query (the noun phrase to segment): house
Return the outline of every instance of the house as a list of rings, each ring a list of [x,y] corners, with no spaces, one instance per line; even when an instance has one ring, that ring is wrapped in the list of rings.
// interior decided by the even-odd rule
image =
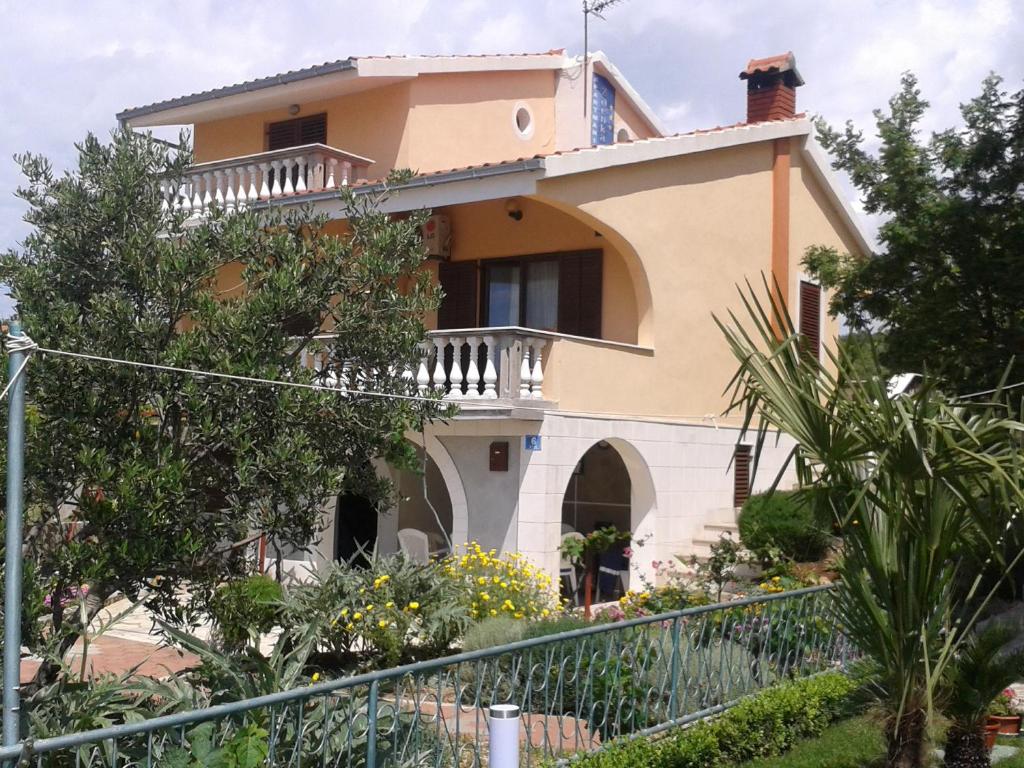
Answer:
[[[608,524],[633,531],[639,547],[630,565],[631,577],[651,574],[653,561],[701,551],[734,523],[735,509],[751,491],[771,483],[789,450],[785,440],[769,449],[757,478],[750,478],[750,445],[743,444],[738,417],[723,417],[726,385],[737,366],[711,316],[738,305],[737,284],[769,273],[777,280],[810,349],[818,351],[838,333],[820,288],[800,272],[803,250],[816,243],[866,255],[870,248],[814,139],[811,122],[796,111],[795,94],[802,81],[792,54],[751,61],[740,74],[746,101],[746,118],[727,126],[667,136],[650,108],[605,56],[571,57],[558,50],[535,54],[472,56],[398,56],[350,58],[127,110],[117,117],[131,127],[193,125],[196,164],[181,184],[167,186],[167,201],[199,215],[210,205],[311,204],[338,220],[345,218],[336,187],[347,184],[367,191],[392,168],[413,168],[418,174],[386,202],[391,212],[428,208],[434,212],[424,234],[432,256],[427,266],[446,292],[439,312],[431,317],[416,380],[421,390],[440,388],[462,408],[456,419],[409,436],[428,456],[426,478],[394,472],[403,497],[396,510],[377,518],[359,499],[341,498],[326,511],[327,531],[314,562],[352,551],[353,540],[375,540],[382,551],[396,548],[399,529],[415,529],[503,550],[518,550],[552,573],[558,572],[561,533]],[[720,98],[735,100],[739,114],[744,96],[739,89]]]

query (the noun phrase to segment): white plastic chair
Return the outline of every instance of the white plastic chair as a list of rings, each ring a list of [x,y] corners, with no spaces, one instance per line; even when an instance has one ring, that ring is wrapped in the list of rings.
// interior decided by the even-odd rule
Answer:
[[[406,528],[398,531],[397,535],[400,551],[413,562],[421,564],[428,564],[430,555],[429,539],[426,533],[416,529]]]
[[[576,529],[570,524],[562,522],[561,527],[561,534],[563,535],[569,533],[575,533]]]
[[[569,584],[571,597],[574,603],[577,603],[578,589],[578,585],[575,565],[566,557],[564,553],[561,553],[559,579],[567,579]],[[584,536],[577,531],[571,530],[562,534],[561,542],[571,539],[583,540]]]

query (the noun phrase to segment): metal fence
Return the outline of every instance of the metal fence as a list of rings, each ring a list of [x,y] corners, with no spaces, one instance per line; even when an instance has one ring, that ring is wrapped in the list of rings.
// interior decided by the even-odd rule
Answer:
[[[783,680],[842,666],[853,654],[838,625],[830,587],[819,587],[678,611],[593,627],[323,683],[237,702],[81,733],[75,733],[0,749],[0,761],[19,757],[23,766],[199,766],[213,763],[216,750],[237,752],[248,758],[237,765],[394,767],[487,766],[487,707],[500,702],[521,707],[521,763],[530,767],[551,758],[597,749],[620,736],[652,733],[718,713],[746,695]]]

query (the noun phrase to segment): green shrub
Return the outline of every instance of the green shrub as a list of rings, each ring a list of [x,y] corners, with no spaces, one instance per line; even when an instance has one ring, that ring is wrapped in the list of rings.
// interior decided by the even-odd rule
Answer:
[[[816,518],[812,507],[798,493],[777,491],[753,496],[744,504],[739,517],[739,530],[742,543],[764,561],[774,560],[776,555],[802,562],[818,561],[826,552],[829,540],[829,534]]]
[[[281,585],[269,576],[258,574],[224,584],[215,592],[210,605],[211,617],[225,649],[236,651],[256,643],[261,635],[271,630],[279,621],[283,595]]]
[[[704,721],[678,731],[658,740],[642,739],[617,742],[596,753],[583,756],[573,762],[574,768],[623,768],[641,765],[653,768],[717,768],[742,762],[757,757],[782,754],[800,740],[820,735],[832,721],[851,713],[849,703],[860,683],[841,673],[827,673],[778,685],[742,700],[715,719]]]
[[[462,650],[466,652],[486,649],[515,642],[522,639],[527,626],[521,621],[508,616],[497,616],[484,619],[478,623],[470,626],[463,639]]]

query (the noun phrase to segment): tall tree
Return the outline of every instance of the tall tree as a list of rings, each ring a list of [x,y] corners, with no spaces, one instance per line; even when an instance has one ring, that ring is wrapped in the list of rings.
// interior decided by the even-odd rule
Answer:
[[[415,395],[414,384],[401,376],[405,366],[417,361],[424,311],[436,306],[437,296],[421,266],[424,256],[419,237],[420,214],[398,219],[377,211],[381,196],[344,194],[351,217],[345,234],[330,234],[326,220],[307,210],[251,209],[196,219],[162,205],[161,181],[182,178],[190,155],[171,152],[150,138],[122,130],[106,145],[90,135],[79,147],[78,168],[58,177],[43,157],[19,157],[27,182],[18,194],[27,202],[31,232],[18,251],[0,256],[0,280],[11,286],[26,331],[41,347],[276,381],[341,384],[355,390]],[[29,425],[25,555],[49,596],[50,640],[65,649],[79,631],[78,612],[65,607],[86,583],[88,616],[117,592],[144,601],[163,617],[180,620],[238,567],[238,551],[230,546],[256,531],[266,533],[274,549],[307,547],[318,535],[323,501],[344,486],[379,497],[387,491],[366,468],[371,457],[402,463],[413,460],[403,433],[439,411],[434,404],[186,375],[36,352],[28,368]],[[321,328],[331,328],[336,339],[317,339]],[[322,362],[319,372],[307,366],[311,354]]]
[[[867,212],[885,217],[878,234],[880,252],[864,260],[821,247],[810,248],[805,260],[810,272],[835,291],[830,310],[844,316],[855,331],[878,326],[887,334],[880,360],[894,372],[929,372],[960,393],[994,387],[1024,345],[1024,160],[1024,90],[1008,95],[995,74],[985,79],[980,96],[961,106],[963,125],[922,138],[920,125],[928,107],[912,74],[905,74],[900,91],[889,101],[889,111],[875,110],[880,146],[876,154],[865,149],[863,135],[849,121],[842,132],[819,122],[819,137],[833,157],[833,167],[848,172]],[[1024,378],[1024,361],[1015,361],[1012,379]]]

